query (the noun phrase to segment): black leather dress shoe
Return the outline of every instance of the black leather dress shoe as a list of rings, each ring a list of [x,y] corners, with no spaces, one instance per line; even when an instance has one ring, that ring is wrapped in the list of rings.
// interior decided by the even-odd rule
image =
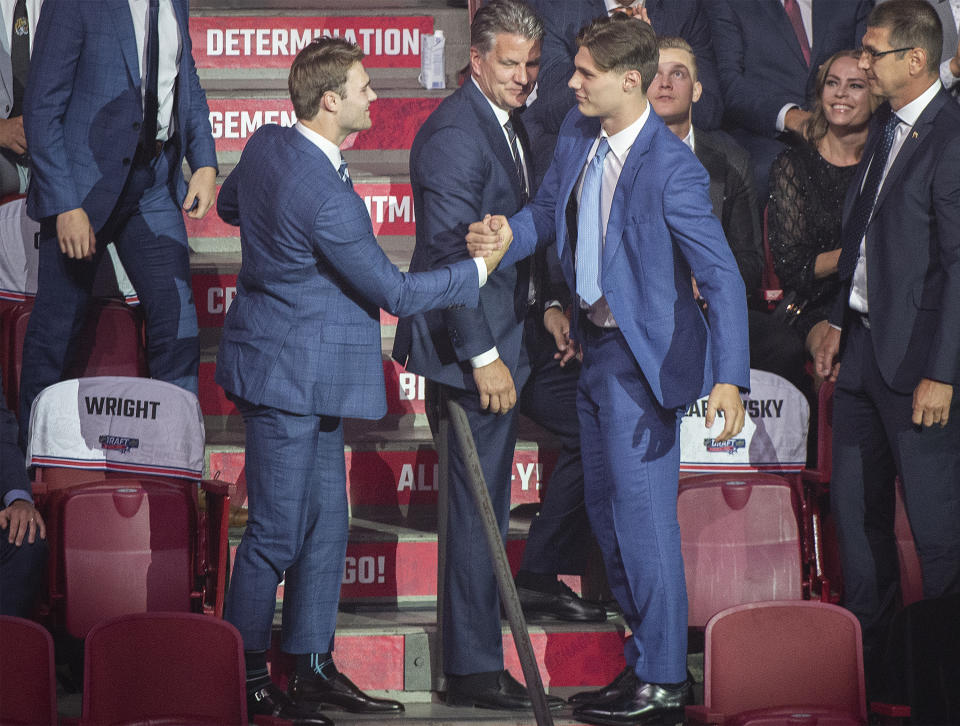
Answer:
[[[276,717],[292,721],[295,726],[333,726],[334,722],[317,711],[315,707],[298,703],[293,700],[281,689],[273,683],[269,683],[261,688],[248,694],[247,698],[248,708],[248,716],[252,723],[254,716],[263,715]]]
[[[581,598],[563,583],[559,583],[561,591],[557,593],[549,593],[521,587],[517,589],[521,607],[526,617],[531,620],[540,619],[548,619],[579,622],[604,622],[607,618],[607,612],[602,605]]]
[[[686,682],[679,686],[669,687],[657,684],[644,683],[636,679],[634,688],[616,698],[600,703],[587,704],[580,706],[573,711],[574,718],[590,724],[597,724],[601,726],[625,726],[657,724],[671,726],[684,723],[684,707],[692,701],[692,688],[690,683]]]
[[[605,687],[595,690],[578,692],[569,698],[568,702],[576,706],[589,704],[602,703],[623,696],[625,692],[632,692],[637,682],[637,678],[634,670],[631,666],[627,666]]]
[[[512,677],[508,671],[504,670],[499,675],[497,682],[497,687],[473,690],[464,688],[458,684],[458,679],[454,676],[448,678],[448,689],[446,695],[446,704],[453,706],[471,706],[483,708],[506,710],[532,710],[533,706],[526,688]],[[562,708],[565,702],[556,696],[546,695],[547,705],[551,710]]]
[[[293,675],[288,685],[288,693],[295,702],[312,704],[318,708],[322,706],[336,708],[353,713],[375,713],[386,714],[404,712],[404,706],[396,700],[375,698],[364,693],[343,673],[338,672],[333,678],[325,679],[318,676],[309,676]]]

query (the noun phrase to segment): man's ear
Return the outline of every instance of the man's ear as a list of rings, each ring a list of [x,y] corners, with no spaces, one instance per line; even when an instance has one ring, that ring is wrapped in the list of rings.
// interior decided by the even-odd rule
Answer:
[[[699,100],[702,94],[702,85],[699,81],[695,81],[693,87],[693,91],[692,100],[695,104]]]
[[[633,89],[642,87],[642,77],[639,71],[640,70],[632,69],[626,72],[623,77],[622,85],[623,91],[632,91]]]
[[[320,105],[322,110],[333,113],[338,110],[340,99],[338,95],[332,91],[327,91],[322,96]]]

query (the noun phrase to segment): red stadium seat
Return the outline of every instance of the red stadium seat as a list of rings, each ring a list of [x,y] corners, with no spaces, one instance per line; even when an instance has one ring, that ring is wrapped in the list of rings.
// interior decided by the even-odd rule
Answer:
[[[144,338],[143,316],[140,308],[131,307],[118,300],[96,298],[91,305],[72,360],[68,365],[67,375],[71,377],[90,376],[148,376],[148,369]],[[3,363],[4,383],[8,406],[16,414],[19,410],[19,385],[22,366],[23,344],[32,307],[32,300],[21,303],[9,311],[6,318],[6,357]]]
[[[162,724],[166,726],[247,726],[243,649],[239,632],[227,621],[186,613],[140,613],[121,616],[98,624],[89,633],[85,649],[84,689],[81,726],[103,726],[107,724]]]
[[[199,481],[203,467],[204,438],[203,419],[195,395],[168,383],[148,379],[113,377],[67,380],[45,389],[38,397],[31,417],[27,456],[35,471],[34,496],[49,525],[50,555],[48,564],[49,602],[54,622],[65,624],[69,633],[80,638],[103,617],[132,612],[164,610],[205,612],[222,615],[228,565],[229,496],[233,485],[214,480]],[[205,496],[202,507],[198,490]]]
[[[704,705],[687,707],[687,722],[755,726],[815,724],[819,726],[853,726],[867,723],[860,624],[851,613],[835,605],[813,601],[748,603],[725,610],[712,617],[706,628],[705,655]]]
[[[57,726],[56,687],[54,665],[54,648],[51,636],[43,627],[31,621],[11,616],[0,616],[0,723],[4,726],[30,725],[35,726]]]
[[[730,474],[709,474],[681,478],[678,502],[678,510],[689,605],[688,625],[703,628],[714,614],[726,608],[743,603],[775,599],[779,600],[802,599],[804,595],[800,536],[798,527],[799,491],[791,482],[773,474],[755,474],[745,478]]]

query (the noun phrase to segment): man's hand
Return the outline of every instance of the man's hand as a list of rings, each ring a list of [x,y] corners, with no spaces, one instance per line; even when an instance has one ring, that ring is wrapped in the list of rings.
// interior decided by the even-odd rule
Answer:
[[[499,357],[488,365],[473,369],[474,380],[480,395],[481,408],[497,414],[507,412],[516,404],[517,396],[515,387],[510,371]]]
[[[928,427],[938,423],[942,427],[947,426],[953,391],[952,385],[929,379],[923,378],[916,387],[913,397],[913,413],[912,420],[915,425]]]
[[[19,116],[11,118],[5,119],[0,119],[0,147],[6,148],[10,149],[19,155],[24,153],[27,148],[22,116]]]
[[[835,381],[838,373],[840,364],[837,358],[840,343],[841,331],[831,325],[821,339],[819,344],[814,352],[814,360],[817,374],[826,381]]]
[[[560,308],[553,306],[544,310],[543,321],[545,329],[553,336],[558,352],[554,354],[554,358],[558,360],[561,367],[565,366],[567,362],[577,355],[576,344],[569,338],[570,322],[566,315]]]
[[[724,428],[718,436],[714,437],[716,441],[725,441],[740,433],[744,425],[745,415],[743,404],[738,387],[732,384],[722,383],[717,383],[713,387],[709,395],[705,420],[706,429],[712,427],[716,415],[718,411],[723,413],[724,423]]]
[[[787,111],[784,120],[784,124],[785,128],[799,135],[803,134],[810,119],[811,112],[795,107]]]
[[[0,511],[0,529],[8,529],[8,542],[21,547],[25,537],[30,544],[34,543],[38,534],[41,539],[46,539],[46,532],[45,525],[41,516],[32,503],[17,499],[11,505]]]
[[[194,171],[189,181],[187,194],[182,205],[190,218],[195,219],[202,219],[213,205],[215,200],[216,180],[216,171],[214,167],[204,166]]]
[[[514,237],[505,217],[501,215],[492,216],[487,214],[482,221],[472,223],[469,227],[466,239],[468,251],[471,257],[488,257],[500,254],[496,259],[497,264]]]
[[[95,234],[85,211],[81,207],[58,214],[57,219],[57,235],[61,252],[73,259],[91,259],[96,251],[96,243]]]

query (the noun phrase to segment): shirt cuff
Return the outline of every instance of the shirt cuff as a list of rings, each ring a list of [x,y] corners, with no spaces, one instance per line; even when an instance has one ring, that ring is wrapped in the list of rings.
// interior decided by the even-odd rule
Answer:
[[[15,489],[7,491],[3,497],[3,504],[4,508],[8,507],[15,501],[20,500],[24,500],[32,504],[33,500],[30,492],[20,489]]]
[[[479,287],[483,287],[487,280],[487,273],[486,264],[483,257],[476,257],[472,258],[475,262],[477,266],[479,278]]]
[[[559,300],[554,299],[549,301],[548,301],[544,307],[544,311],[551,308],[559,308],[562,312],[563,306]]]
[[[952,89],[953,86],[960,82],[960,76],[955,76],[951,69],[951,58],[949,58],[940,65],[940,77],[943,84],[946,89]]]
[[[778,114],[776,122],[776,128],[779,133],[785,131],[785,118],[788,111],[794,108],[800,108],[796,103],[788,103],[782,107]]]
[[[494,347],[485,352],[471,358],[470,361],[472,368],[478,368],[490,364],[499,358],[498,349]]]

